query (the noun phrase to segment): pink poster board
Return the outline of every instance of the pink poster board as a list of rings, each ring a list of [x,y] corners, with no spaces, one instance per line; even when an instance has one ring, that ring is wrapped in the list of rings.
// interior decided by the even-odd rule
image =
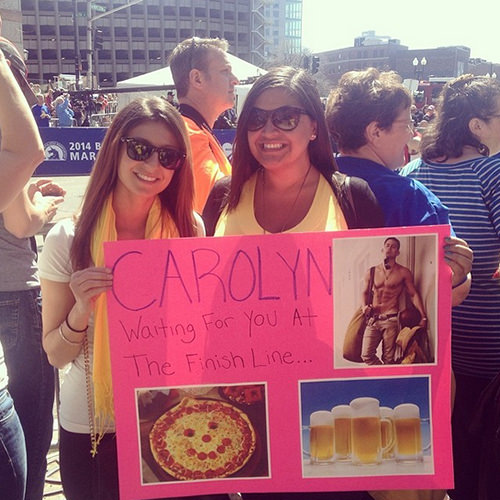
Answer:
[[[114,269],[114,290],[108,294],[108,305],[121,498],[127,500],[229,492],[322,491],[447,488],[452,486],[450,416],[450,271],[444,260],[442,241],[450,233],[447,226],[237,237],[116,242],[105,244],[106,264]],[[397,262],[410,270],[428,316],[427,340],[428,360],[411,364],[412,353],[403,350],[409,337],[398,337],[400,364],[369,365],[344,359],[343,352],[346,327],[361,302],[362,282],[369,268],[382,263],[385,237],[397,236],[401,244]],[[377,407],[393,408],[402,404],[417,411],[422,447],[415,459],[402,443],[395,418],[389,418],[395,437],[379,437],[386,455],[377,465],[369,465],[356,443],[350,442],[350,456],[342,458],[337,449],[319,465],[311,456],[322,457],[317,445],[310,446],[312,413],[347,405],[360,397],[378,400]],[[187,448],[181,455],[196,457],[179,467],[169,448],[174,440],[166,431],[180,426],[183,430],[175,444]],[[237,424],[228,428],[202,416],[213,410],[226,411]],[[366,410],[357,408],[349,424],[355,421]],[[386,419],[375,418],[379,433]],[[359,441],[353,426],[349,436]],[[235,439],[241,439],[241,450],[234,444]],[[201,419],[190,420],[192,412]],[[335,436],[339,446],[343,437]],[[196,426],[207,425],[208,431]]]

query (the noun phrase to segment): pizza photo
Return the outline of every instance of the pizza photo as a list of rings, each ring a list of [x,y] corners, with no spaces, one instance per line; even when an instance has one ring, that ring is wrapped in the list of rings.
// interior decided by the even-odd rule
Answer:
[[[266,443],[261,440],[266,438],[264,404],[258,411],[248,412],[243,406],[234,404],[231,400],[221,398],[221,387],[208,391],[200,391],[204,396],[194,397],[192,391],[172,390],[161,398],[156,398],[168,408],[157,416],[151,416],[149,421],[141,424],[143,461],[156,477],[157,481],[148,474],[143,472],[145,482],[153,482],[175,480],[184,481],[216,479],[234,476],[243,477],[267,476],[268,467]],[[264,385],[260,389],[264,395]],[[251,386],[253,391],[257,386]]]

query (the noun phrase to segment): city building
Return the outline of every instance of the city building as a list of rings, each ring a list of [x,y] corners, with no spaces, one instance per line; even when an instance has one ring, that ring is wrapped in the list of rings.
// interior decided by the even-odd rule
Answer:
[[[431,49],[410,49],[398,40],[390,37],[376,35],[374,31],[366,31],[354,40],[354,45],[350,47],[325,51],[314,55],[320,58],[320,70],[332,82],[337,83],[342,74],[348,71],[365,69],[369,67],[374,67],[383,71],[394,70],[404,79],[426,80],[432,77],[456,77],[468,72],[475,74],[500,74],[499,65],[480,60],[470,59],[470,48],[463,46],[440,47]]]
[[[43,83],[60,74],[74,75],[77,67],[80,74],[87,74],[88,52],[92,50],[92,70],[100,86],[115,86],[116,82],[166,66],[169,54],[178,42],[192,36],[225,38],[230,43],[230,51],[237,56],[257,65],[264,65],[271,56],[283,51],[301,52],[302,16],[302,0],[139,0],[129,7],[123,8],[131,0],[106,0],[88,1],[66,0],[22,0],[12,2],[11,16],[22,14],[22,41],[28,55],[27,62],[31,80]],[[89,27],[92,46],[88,46]]]

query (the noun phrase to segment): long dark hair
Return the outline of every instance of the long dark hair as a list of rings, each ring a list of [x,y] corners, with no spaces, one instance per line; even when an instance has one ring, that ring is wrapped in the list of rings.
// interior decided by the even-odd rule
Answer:
[[[273,69],[255,81],[246,98],[238,120],[233,150],[231,190],[228,205],[229,210],[234,209],[238,204],[244,184],[261,166],[251,153],[248,140],[248,121],[250,113],[260,95],[266,90],[273,88],[281,88],[285,89],[298,99],[304,109],[317,124],[316,133],[316,139],[309,142],[308,151],[310,161],[332,184],[332,174],[338,170],[334,158],[321,100],[314,79],[303,70],[290,67],[279,67]]]
[[[144,122],[151,121],[165,124],[173,134],[181,150],[186,153],[186,159],[182,167],[174,173],[173,177],[166,189],[159,194],[162,207],[171,214],[181,237],[195,235],[195,222],[193,214],[194,185],[190,144],[184,122],[178,111],[163,99],[155,97],[137,99],[131,102],[116,115],[107,131],[91,173],[85,194],[82,209],[77,222],[71,252],[71,260],[75,270],[88,267],[91,263],[91,238],[99,216],[106,200],[113,191],[117,183],[120,151],[125,145],[119,140],[128,134],[131,129]]]
[[[463,153],[463,147],[468,146],[475,147],[480,154],[489,154],[486,147],[469,129],[470,119],[477,118],[488,121],[497,110],[495,100],[500,94],[500,85],[496,79],[484,76],[475,76],[468,74],[459,77],[447,83],[442,90],[438,102],[436,117],[425,130],[421,143],[422,156],[424,160],[434,160],[441,157],[443,162],[451,158],[459,158]]]

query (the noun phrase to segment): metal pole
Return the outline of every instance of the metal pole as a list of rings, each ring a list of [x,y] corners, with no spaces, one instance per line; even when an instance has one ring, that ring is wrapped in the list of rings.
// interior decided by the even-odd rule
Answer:
[[[117,7],[98,15],[92,17],[92,0],[87,0],[87,40],[88,62],[88,71],[87,75],[90,80],[90,88],[93,89],[93,77],[92,73],[93,57],[92,34],[92,23],[97,20],[101,18],[114,13],[118,11],[136,4],[141,2],[144,0],[133,0],[124,5]]]
[[[73,23],[75,35],[74,38],[75,65],[75,89],[79,91],[80,85],[79,87],[80,74],[81,60],[80,51],[79,36],[77,18],[78,14],[77,5],[77,0],[73,0]]]
[[[87,77],[88,81],[87,83],[91,90],[93,88],[93,58],[92,35],[92,17],[91,19],[92,14],[91,1],[87,1],[87,54],[88,66]]]

